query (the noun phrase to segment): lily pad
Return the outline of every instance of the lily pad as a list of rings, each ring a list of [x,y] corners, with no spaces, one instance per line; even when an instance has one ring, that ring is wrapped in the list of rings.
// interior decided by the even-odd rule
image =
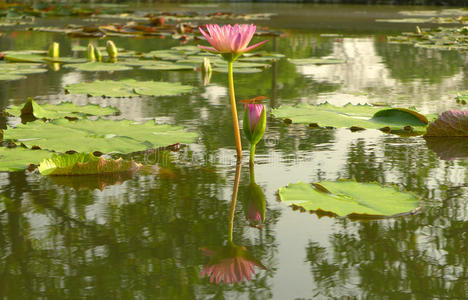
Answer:
[[[184,54],[178,51],[174,50],[155,50],[148,53],[144,54],[144,57],[151,58],[155,58],[163,60],[168,60],[175,61],[180,60],[185,58]]]
[[[88,71],[92,72],[101,71],[122,71],[131,70],[132,68],[128,66],[122,64],[116,63],[94,62],[89,62],[87,63],[82,63],[66,65],[65,67],[72,68],[73,68],[80,71]]]
[[[53,153],[49,151],[41,150],[36,150],[26,149],[21,147],[11,148],[0,147],[0,171],[22,171],[26,169],[30,164],[37,164],[44,159],[50,157]]]
[[[266,69],[254,68],[233,68],[233,72],[239,74],[247,74],[263,72]],[[217,67],[212,69],[213,72],[225,73],[229,72],[227,68]]]
[[[23,144],[29,148],[36,146],[42,149],[47,149],[62,153],[72,150],[79,152],[90,152],[99,151],[103,153],[117,152],[120,153],[128,153],[166,146],[178,143],[193,143],[197,138],[199,134],[192,132],[187,132],[181,127],[166,125],[157,125],[154,121],[150,121],[140,124],[135,123],[129,120],[120,120],[118,121],[101,119],[93,121],[86,119],[74,121],[69,121],[65,119],[58,119],[48,122],[37,121],[21,124],[14,128],[7,126],[7,130],[4,131],[4,139],[10,139]]]
[[[46,104],[38,105],[32,98],[28,98],[26,103],[21,106],[12,106],[5,110],[8,114],[18,117],[24,117],[33,116],[39,119],[57,119],[66,117],[81,118],[86,115],[104,116],[113,114],[119,111],[118,109],[109,107],[104,108],[97,105],[78,106],[72,103],[62,103],[58,105]]]
[[[425,136],[430,137],[442,136],[451,137],[468,137],[468,111],[451,110],[441,113],[438,119],[431,123],[428,127]]]
[[[69,64],[85,63],[86,61],[87,60],[82,58],[66,57],[43,57],[44,61],[56,63],[71,63]]]
[[[180,64],[170,61],[148,60],[134,59],[130,59],[132,60],[127,60],[120,62],[123,64],[133,66],[141,67],[141,69],[152,70],[194,70],[195,66],[184,64]]]
[[[18,62],[18,63],[22,62],[29,63],[43,63],[44,61],[45,56],[37,54],[31,54],[27,53],[25,54],[19,53],[21,54],[6,54],[4,57],[5,60],[13,62]]]
[[[314,65],[333,64],[341,64],[345,63],[345,60],[332,58],[327,58],[329,59],[323,58],[315,58],[311,57],[313,58],[295,59],[288,59],[290,62],[300,66],[305,65]]]
[[[311,184],[301,182],[294,184],[290,184],[286,187],[280,188],[279,192],[280,200],[286,204],[298,206],[308,211],[322,211],[334,214],[338,216],[395,216],[412,212],[419,208],[419,198],[409,192],[402,192],[398,189],[394,187],[383,186],[376,183],[360,183],[353,181],[344,181],[328,181]]]
[[[429,119],[435,119],[435,115],[424,116],[414,111],[402,108],[380,107],[376,107],[369,105],[354,105],[350,104],[340,107],[326,103],[318,105],[301,104],[296,106],[282,106],[277,109],[272,109],[272,114],[276,117],[289,119],[296,123],[301,123],[308,124],[315,123],[321,126],[328,126],[342,128],[358,127],[370,129],[379,129],[385,127],[389,127],[392,129],[400,129],[406,126],[412,126],[415,130],[424,131]]]
[[[39,172],[43,175],[60,176],[92,175],[117,173],[132,172],[138,169],[142,166],[134,161],[126,161],[121,158],[115,160],[102,157],[97,157],[90,153],[76,153],[72,154],[61,154],[59,155],[55,154],[51,157],[43,160],[38,167]]]
[[[27,74],[34,74],[47,72],[47,68],[42,68],[42,64],[32,63],[0,63],[0,80],[16,80],[25,78]]]
[[[126,80],[114,81],[110,80],[100,81],[96,81],[89,83],[85,82],[67,85],[65,88],[70,94],[85,94],[93,96],[122,97],[134,97],[143,95],[154,96],[163,96],[178,95],[192,91],[193,86],[183,85],[179,83],[148,81],[138,81],[131,79],[124,79]]]

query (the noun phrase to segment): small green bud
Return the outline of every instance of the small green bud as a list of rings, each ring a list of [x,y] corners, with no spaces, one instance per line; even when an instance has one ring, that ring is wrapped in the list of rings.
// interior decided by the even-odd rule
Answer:
[[[110,61],[115,62],[117,62],[118,52],[117,48],[114,43],[110,40],[106,42],[106,50],[107,50]]]
[[[50,57],[57,58],[59,57],[59,43],[55,42],[54,43],[53,42],[49,48],[48,53],[49,58]]]
[[[95,52],[96,60],[99,62],[103,61],[102,60],[102,56],[101,52],[97,46],[95,48]]]
[[[87,58],[89,62],[95,62],[96,60],[95,54],[94,50],[95,50],[94,46],[90,43],[89,45],[88,43],[87,54]]]

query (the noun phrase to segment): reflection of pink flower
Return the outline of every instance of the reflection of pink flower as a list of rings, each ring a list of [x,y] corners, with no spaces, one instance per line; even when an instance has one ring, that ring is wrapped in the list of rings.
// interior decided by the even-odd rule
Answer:
[[[264,269],[266,268],[248,253],[245,247],[229,244],[213,251],[202,247],[204,254],[211,257],[210,263],[205,266],[201,272],[200,277],[209,276],[210,278],[210,282],[216,282],[218,285],[221,281],[231,284],[235,282],[240,282],[245,279],[250,280],[255,272],[254,266]]]
[[[199,28],[200,31],[211,45],[213,47],[198,46],[208,51],[219,54],[222,53],[232,53],[236,55],[244,53],[259,47],[268,41],[266,40],[251,46],[247,47],[251,40],[256,30],[256,26],[252,24],[251,25],[243,24],[242,25],[236,24],[234,26],[228,25],[220,26],[216,24],[209,24],[205,26],[208,32],[207,34],[203,29]]]
[[[248,219],[254,223],[257,223],[262,221],[262,216],[255,203],[251,202],[249,203],[248,212]]]

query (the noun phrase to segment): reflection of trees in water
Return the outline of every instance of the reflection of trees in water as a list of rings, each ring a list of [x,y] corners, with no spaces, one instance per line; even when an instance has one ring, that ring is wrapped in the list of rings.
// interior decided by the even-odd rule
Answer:
[[[379,42],[375,42],[375,48],[378,54],[383,58],[383,62],[387,67],[390,72],[390,76],[403,82],[408,82],[417,79],[421,79],[426,80],[430,83],[441,83],[445,77],[451,77],[459,73],[463,63],[460,53],[457,51],[443,51],[432,49],[419,48],[412,45],[383,43]]]
[[[347,177],[366,182],[395,183],[423,197],[421,213],[417,215],[378,221],[352,222],[345,219],[337,220],[338,227],[329,237],[330,247],[325,247],[314,241],[310,241],[306,251],[312,274],[317,285],[317,293],[323,296],[333,298],[349,297],[378,299],[383,298],[410,298],[421,299],[436,298],[459,299],[466,297],[467,292],[468,239],[464,234],[467,229],[468,215],[465,200],[468,196],[468,192],[461,173],[455,179],[449,169],[456,169],[457,162],[444,163],[438,160],[435,153],[430,152],[424,145],[422,140],[393,137],[386,137],[384,143],[378,143],[357,139],[349,146],[347,168]]]
[[[177,299],[195,299],[201,295],[243,293],[253,294],[257,290],[261,293],[271,294],[267,279],[273,276],[272,270],[262,274],[249,284],[221,287],[216,287],[198,279],[201,267],[205,260],[198,250],[201,246],[214,245],[225,239],[229,203],[221,200],[224,181],[214,170],[192,167],[177,167],[164,171],[165,176],[140,176],[119,186],[112,186],[103,191],[84,190],[76,191],[69,188],[57,187],[46,177],[36,178],[27,176],[21,172],[9,174],[10,186],[3,188],[2,199],[6,199],[6,209],[0,212],[0,288],[0,298],[25,299],[29,297],[44,297],[56,299],[81,298],[125,299],[137,297]],[[257,229],[244,229],[245,221],[240,215],[235,224],[236,234],[241,242],[266,264],[271,262],[276,246],[271,227],[277,222],[278,213],[273,213],[267,219],[264,230],[247,238],[248,231]]]

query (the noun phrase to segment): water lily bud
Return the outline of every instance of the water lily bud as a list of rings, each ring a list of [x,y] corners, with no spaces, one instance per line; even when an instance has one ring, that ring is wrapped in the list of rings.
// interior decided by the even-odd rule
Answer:
[[[212,73],[212,69],[210,61],[208,57],[204,57],[201,67],[202,74],[204,75],[209,73],[210,74]]]
[[[112,62],[116,62],[117,60],[118,52],[117,48],[114,43],[110,40],[106,42],[106,49],[108,53],[109,58]]]
[[[94,50],[95,50],[94,46],[90,43],[89,45],[88,43],[87,54],[87,58],[89,62],[95,62],[96,60],[95,54]]]
[[[55,58],[59,57],[59,43],[55,42],[54,43],[53,42],[49,48],[48,52],[48,56],[51,57]]]
[[[260,141],[263,136],[265,132],[266,126],[266,113],[263,104],[246,104],[245,106],[246,108],[244,116],[243,129],[246,137],[252,145],[256,145]]]
[[[102,60],[102,56],[101,52],[97,46],[95,48],[95,52],[96,60],[99,62],[103,61]]]

